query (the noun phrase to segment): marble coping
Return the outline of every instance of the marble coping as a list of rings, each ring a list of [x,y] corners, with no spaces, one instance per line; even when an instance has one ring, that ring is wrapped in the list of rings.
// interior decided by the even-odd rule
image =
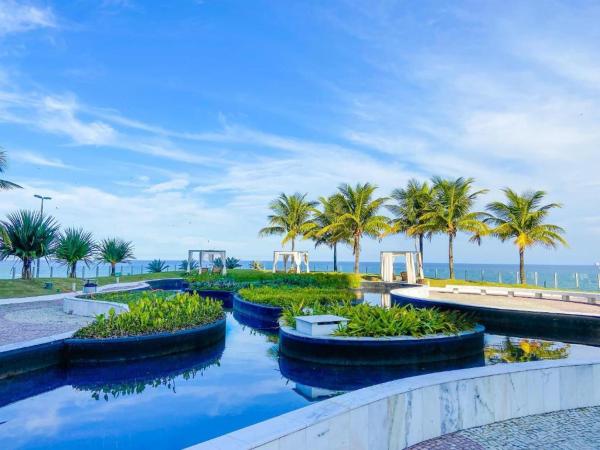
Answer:
[[[402,449],[426,440],[461,430],[519,417],[546,413],[561,410],[600,405],[600,359],[588,360],[544,361],[497,365],[435,373],[397,380],[365,388],[329,399],[190,447],[195,450],[343,450],[393,450]]]

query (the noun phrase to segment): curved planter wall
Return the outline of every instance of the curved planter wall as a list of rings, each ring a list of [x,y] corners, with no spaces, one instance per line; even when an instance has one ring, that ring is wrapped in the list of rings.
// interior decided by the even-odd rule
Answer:
[[[214,323],[195,328],[169,333],[160,333],[148,335],[117,338],[95,339],[89,339],[71,338],[64,341],[67,360],[71,363],[104,362],[139,359],[186,351],[210,346],[225,338],[226,320],[222,319]]]
[[[128,305],[122,303],[101,301],[102,300],[93,300],[85,298],[71,297],[63,299],[63,313],[89,317],[94,317],[101,314],[108,315],[110,310],[113,309],[118,314],[129,311]]]
[[[255,303],[250,302],[245,300],[238,295],[234,296],[233,304],[234,310],[241,314],[250,318],[257,319],[266,324],[271,328],[278,326],[278,322],[283,310],[281,307],[278,307]]]
[[[288,327],[280,327],[280,352],[287,357],[315,363],[339,365],[360,365],[393,366],[413,364],[431,363],[461,359],[477,356],[482,356],[484,345],[484,330],[483,326],[477,326],[474,331],[462,332],[457,335],[437,335],[418,338],[404,337],[369,338],[351,337],[321,336],[308,336]]]
[[[426,308],[438,308],[442,310],[457,310],[471,314],[475,317],[478,322],[484,325],[489,333],[531,338],[551,340],[590,345],[600,345],[600,317],[571,314],[561,314],[546,312],[525,311],[466,305],[447,302],[441,300],[425,299],[407,294],[401,289],[391,291],[392,304],[401,305],[411,304],[417,307]]]
[[[189,283],[182,278],[171,278],[167,279],[160,279],[148,280],[144,282],[149,285],[151,289],[158,290],[184,290],[189,288]]]

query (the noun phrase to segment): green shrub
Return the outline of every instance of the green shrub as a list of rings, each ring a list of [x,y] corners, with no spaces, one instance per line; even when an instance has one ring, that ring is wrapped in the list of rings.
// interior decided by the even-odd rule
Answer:
[[[239,283],[246,283],[254,285],[273,285],[278,286],[285,285],[342,289],[351,288],[359,288],[361,279],[360,275],[347,273],[319,273],[299,274],[291,273],[274,273],[267,271],[240,269],[236,269],[228,272],[226,276],[208,273],[202,274],[190,274],[185,278],[192,283],[199,282],[211,282],[220,279],[227,279]]]
[[[130,311],[117,315],[112,308],[108,316],[98,315],[92,323],[82,328],[75,333],[75,337],[82,338],[106,338],[143,335],[160,332],[171,332],[203,325],[211,323],[223,318],[224,314],[220,301],[201,297],[197,295],[177,294],[168,299],[151,292],[144,292],[143,297],[134,302],[130,303]]]
[[[417,337],[434,334],[454,334],[474,328],[475,322],[466,314],[455,311],[443,311],[436,309],[420,309],[409,305],[402,307],[394,306],[386,308],[364,304],[354,306],[346,304],[326,304],[324,305],[313,305],[311,314],[333,314],[349,319],[348,324],[339,328],[334,334],[338,336],[368,337],[399,336],[410,336]],[[301,304],[295,304],[285,309],[283,313],[283,319],[287,326],[295,327],[295,316],[306,315]]]
[[[341,303],[349,303],[356,299],[355,293],[350,290],[309,287],[281,287],[264,286],[260,287],[253,287],[241,289],[238,293],[246,300],[255,303],[265,304],[272,306],[286,307],[300,304],[304,307],[311,307],[318,304]]]

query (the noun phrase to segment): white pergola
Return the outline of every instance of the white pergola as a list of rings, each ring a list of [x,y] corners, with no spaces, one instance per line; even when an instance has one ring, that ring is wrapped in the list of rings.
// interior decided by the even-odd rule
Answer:
[[[288,258],[292,258],[292,264],[294,264],[296,269],[296,273],[301,273],[301,266],[303,262],[305,266],[306,273],[310,273],[309,262],[309,257],[307,251],[274,251],[273,262],[273,266],[272,270],[274,274],[277,268],[277,264],[280,258],[283,257],[284,264],[287,265]]]
[[[199,254],[198,255],[198,272],[201,274],[204,260],[214,264],[215,256],[219,257],[222,262],[222,274],[225,275],[227,271],[226,264],[226,251],[222,250],[188,250],[188,266],[187,273],[191,272],[191,265],[195,253]]]
[[[405,260],[407,277],[407,283],[415,284],[418,276],[419,280],[424,278],[422,267],[421,256],[420,252],[412,251],[384,251],[380,253],[381,269],[381,277],[383,282],[394,282],[394,276],[393,265],[396,258],[404,256]]]

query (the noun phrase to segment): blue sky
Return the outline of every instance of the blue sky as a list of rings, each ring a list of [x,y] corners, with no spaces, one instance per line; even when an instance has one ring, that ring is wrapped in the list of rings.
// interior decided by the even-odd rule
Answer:
[[[48,208],[63,224],[84,226],[100,237],[116,235],[135,241],[138,257],[182,258],[187,248],[222,247],[244,259],[268,258],[279,240],[257,238],[257,230],[264,225],[268,202],[280,192],[308,192],[311,197],[330,194],[340,182],[375,182],[384,196],[413,177],[471,176],[491,192],[481,204],[499,197],[498,188],[547,189],[551,199],[565,204],[551,219],[567,228],[570,248],[557,251],[538,249],[529,252],[528,262],[591,264],[600,259],[598,197],[600,95],[600,6],[597,2],[423,1],[418,2],[181,0],[176,2],[90,1],[55,2],[0,0],[0,144],[9,153],[10,165],[7,176],[27,189],[1,194],[0,215],[14,209],[38,207],[34,192],[53,196]],[[516,263],[516,249],[489,239],[479,248],[458,239],[457,262]],[[402,236],[364,244],[364,260],[377,260],[379,250],[413,247]],[[446,239],[437,236],[428,247],[426,260],[442,262],[446,259]],[[329,259],[329,251],[305,244],[315,259]],[[341,255],[350,260],[349,249]]]

